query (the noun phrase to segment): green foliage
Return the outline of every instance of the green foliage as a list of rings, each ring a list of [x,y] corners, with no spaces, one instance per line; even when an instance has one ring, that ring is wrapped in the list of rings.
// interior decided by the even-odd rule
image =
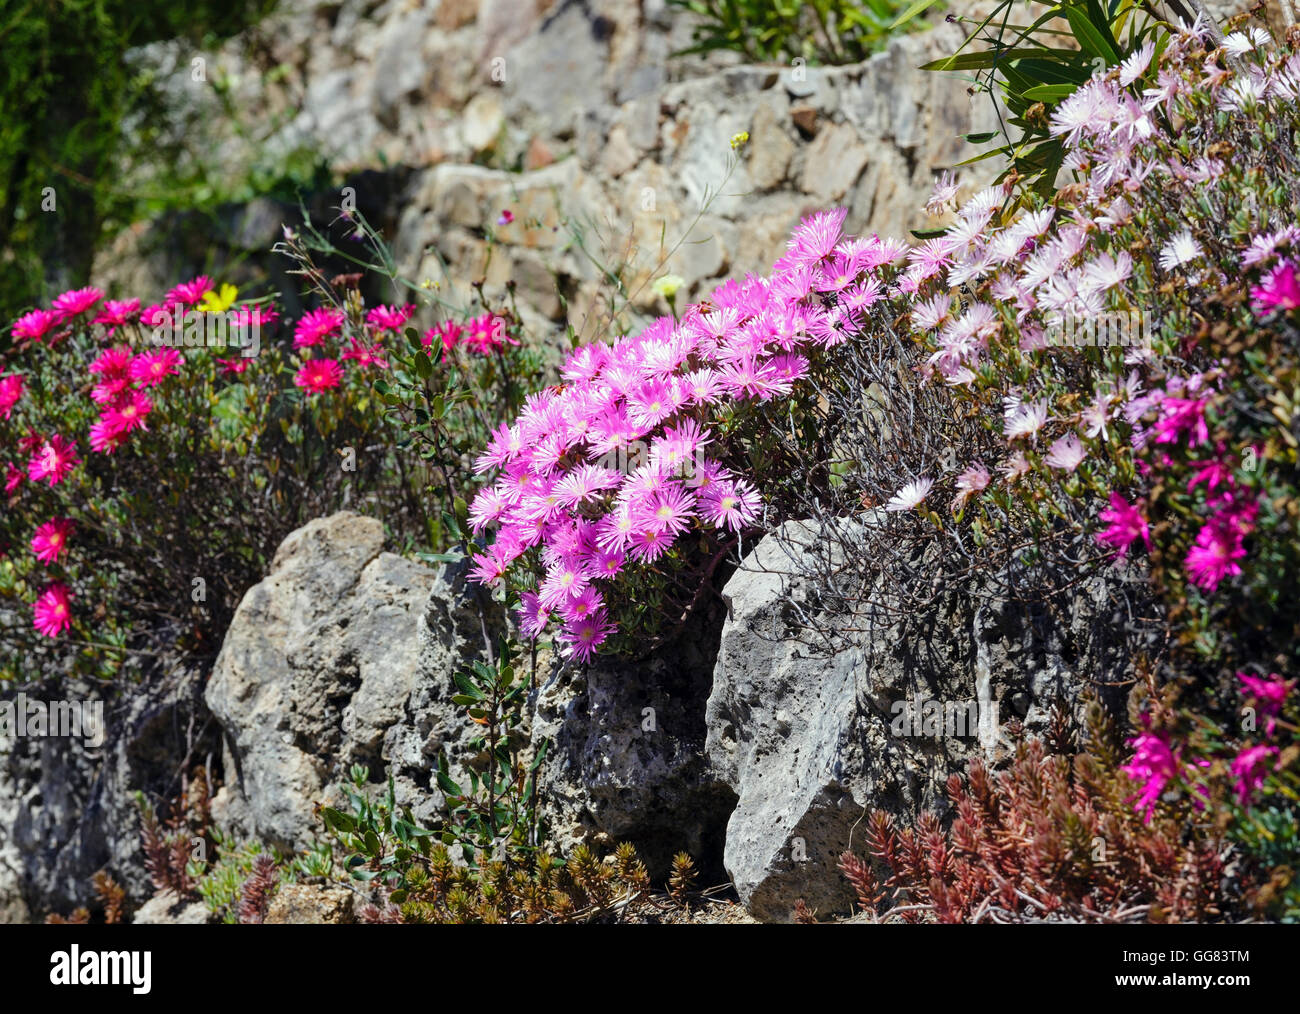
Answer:
[[[813,64],[838,65],[858,62],[883,48],[902,25],[911,31],[929,26],[920,20],[923,11],[903,0],[715,0],[670,0],[671,4],[697,15],[692,34],[694,45],[676,55],[725,50],[738,52],[751,62],[772,62],[801,59]],[[938,0],[932,0],[924,6],[932,7]]]
[[[999,180],[1013,173],[1043,196],[1051,195],[1065,155],[1060,138],[1050,135],[1051,113],[1082,84],[1094,75],[1120,63],[1151,41],[1159,53],[1169,41],[1168,28],[1150,16],[1141,0],[1058,0],[1028,24],[1011,23],[1012,10],[1023,0],[1002,0],[983,19],[960,19],[974,26],[964,43],[951,55],[923,66],[924,70],[969,72],[977,88],[991,96],[1000,92],[1001,103],[995,102],[999,120],[999,132],[966,136],[973,143],[987,143],[1000,135],[1003,142],[962,165],[997,157],[1007,165]]]
[[[129,65],[126,51],[155,41],[179,38],[195,46],[214,44],[256,22],[272,8],[274,0],[238,0],[234,4],[203,0],[183,5],[152,0],[65,0],[56,4],[21,0],[5,0],[0,11],[0,36],[5,56],[5,72],[0,87],[0,260],[7,268],[0,277],[0,317],[9,318],[58,289],[85,282],[95,246],[105,228],[133,221],[148,209],[142,197],[119,190],[118,160],[124,155],[125,121],[143,125],[136,144],[160,165],[177,165],[175,158],[160,158],[155,146],[160,98],[154,91],[151,71]],[[168,207],[192,207],[196,192],[191,180],[174,180],[162,202]],[[49,188],[54,188],[55,210],[41,210]],[[154,211],[160,206],[157,195],[150,198]]]

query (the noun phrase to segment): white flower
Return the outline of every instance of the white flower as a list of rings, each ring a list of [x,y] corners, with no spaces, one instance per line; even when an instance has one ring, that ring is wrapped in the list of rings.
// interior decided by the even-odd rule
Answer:
[[[945,170],[935,182],[931,196],[925,206],[925,211],[931,215],[937,215],[942,213],[957,194],[959,186],[953,173]]]
[[[1203,254],[1199,245],[1191,235],[1190,230],[1185,229],[1162,247],[1160,257],[1160,266],[1167,271],[1171,270],[1198,258]]]
[[[1154,41],[1149,41],[1146,45],[1131,55],[1120,64],[1120,82],[1122,86],[1126,87],[1132,84],[1145,73],[1155,51]]]
[[[1053,442],[1045,459],[1049,466],[1070,472],[1074,471],[1086,455],[1086,451],[1078,437],[1075,433],[1071,432]]]
[[[1032,404],[1020,404],[1006,414],[1004,422],[1004,434],[1008,440],[1024,436],[1034,436],[1046,422],[1047,414],[1047,406],[1042,402]]]
[[[925,499],[933,485],[933,480],[923,477],[905,485],[894,495],[885,507],[886,511],[902,511],[914,509]]]

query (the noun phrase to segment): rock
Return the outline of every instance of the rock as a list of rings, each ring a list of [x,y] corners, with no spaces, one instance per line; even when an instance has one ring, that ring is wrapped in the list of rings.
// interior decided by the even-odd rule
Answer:
[[[555,159],[549,147],[540,137],[534,136],[529,143],[524,158],[524,169],[529,171],[543,168],[553,163]]]
[[[814,107],[807,105],[798,105],[791,108],[791,120],[804,138],[809,139],[815,135],[818,124],[818,113]]]
[[[1056,702],[1075,703],[1066,688],[1079,686],[1067,658],[1068,632],[1055,631],[1045,642],[1036,618],[1022,606],[952,595],[934,615],[914,618],[900,628],[826,615],[823,619],[842,633],[843,649],[830,654],[801,637],[791,602],[816,612],[815,586],[799,575],[810,546],[831,543],[820,529],[793,521],[759,543],[724,587],[731,610],[723,630],[707,712],[706,752],[713,770],[739,797],[727,826],[724,862],[744,904],[764,921],[787,921],[798,898],[824,916],[848,911],[854,896],[836,867],[841,853],[852,845],[861,851],[864,814],[875,807],[912,819],[923,810],[945,808],[945,779],[978,755],[995,764],[1008,754],[1000,726],[1020,714],[1011,701],[1014,694],[1027,695],[1026,728],[1043,729]],[[938,707],[942,718],[937,729],[923,723]]]
[[[243,836],[283,848],[305,848],[319,831],[312,809],[355,764],[365,764],[378,779],[386,763],[383,748],[386,732],[404,716],[407,699],[420,683],[417,624],[438,578],[431,570],[383,551],[383,523],[348,511],[312,522],[287,537],[275,555],[270,574],[244,596],[234,616],[204,697],[224,733],[226,784],[213,802],[216,823]]]
[[[850,127],[833,124],[820,131],[807,150],[800,186],[803,191],[813,195],[821,202],[828,203],[841,199],[857,180],[868,161],[868,149]]]
[[[352,891],[337,886],[295,883],[279,885],[270,901],[263,924],[342,924],[355,922],[355,896]]]
[[[219,742],[202,701],[202,674],[167,658],[126,693],[117,688],[56,681],[22,688],[29,699],[72,700],[103,707],[104,740],[98,747],[84,737],[40,738],[20,736],[1,744],[0,755],[0,920],[23,921],[97,904],[91,882],[92,875],[103,868],[126,889],[130,901],[138,904],[154,892],[142,865],[139,812],[132,794],[139,789],[155,800],[173,798],[180,793],[180,775],[219,752]]]
[[[787,169],[795,149],[793,142],[786,135],[783,123],[784,118],[774,102],[764,101],[756,109],[750,129],[750,140],[748,148],[748,168],[750,177],[756,189],[769,190],[779,185],[785,178]]]
[[[182,901],[168,891],[153,896],[134,913],[131,920],[133,924],[144,925],[197,925],[206,924],[212,921],[212,915],[204,901]]]
[[[494,146],[504,124],[504,113],[501,101],[495,92],[488,91],[480,93],[470,100],[462,114],[462,132],[465,144],[473,153],[480,153]]]
[[[684,849],[693,855],[707,883],[716,883],[723,873],[717,864],[727,817],[735,803],[734,793],[710,773],[704,761],[704,707],[717,640],[718,618],[703,621],[672,646],[643,662],[599,661],[585,668],[556,666],[539,694],[532,736],[534,748],[551,741],[540,784],[541,815],[552,847],[565,851],[584,841],[608,848],[624,840],[633,842],[655,878],[666,877],[673,854]]]

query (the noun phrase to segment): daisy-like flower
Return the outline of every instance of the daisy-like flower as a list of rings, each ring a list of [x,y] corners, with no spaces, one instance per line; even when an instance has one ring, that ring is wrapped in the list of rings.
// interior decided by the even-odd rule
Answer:
[[[1009,440],[1027,436],[1034,437],[1046,422],[1048,409],[1046,403],[1038,402],[1036,403],[1019,403],[1008,411],[1004,419],[1004,436]]]
[[[31,547],[38,560],[47,566],[58,560],[59,556],[67,551],[67,541],[73,526],[71,520],[64,518],[56,518],[38,527],[31,541]]]
[[[25,387],[25,382],[23,376],[16,374],[5,374],[0,376],[0,413],[6,420],[10,417],[12,410],[21,398]]]
[[[676,483],[660,489],[635,517],[641,525],[675,536],[686,530],[694,513],[695,496]]]
[[[399,306],[380,305],[369,310],[366,315],[366,323],[378,330],[384,330],[399,331],[407,322],[415,312],[415,307],[412,303]]]
[[[574,623],[566,625],[561,638],[574,658],[581,662],[588,662],[595,654],[597,649],[616,629],[601,609]]]
[[[1178,778],[1181,766],[1165,735],[1146,732],[1128,742],[1135,750],[1133,758],[1120,768],[1128,777],[1139,784],[1141,790],[1129,800],[1138,812],[1144,812],[1144,822],[1150,824],[1157,803],[1164,794],[1167,786]]]
[[[922,477],[907,484],[898,490],[885,506],[885,511],[894,512],[912,510],[919,506],[924,500],[933,486],[933,479]]]
[[[16,467],[12,462],[6,463],[5,494],[10,496],[19,487],[26,477],[25,473],[20,469]]]
[[[1154,41],[1149,41],[1142,47],[1134,52],[1123,61],[1120,66],[1120,84],[1124,87],[1130,86],[1145,74],[1155,51]]]
[[[1245,806],[1262,786],[1264,781],[1271,769],[1270,763],[1280,752],[1277,747],[1264,744],[1243,749],[1230,764],[1230,770],[1236,781],[1234,786],[1239,804]]]
[[[74,442],[66,440],[61,436],[56,434],[45,441],[33,455],[28,464],[28,476],[34,483],[45,479],[51,487],[62,481],[79,462],[76,453],[76,446]]]
[[[931,194],[924,207],[925,212],[929,215],[936,216],[942,214],[956,197],[959,189],[959,185],[955,176],[952,172],[944,170],[935,181]]]
[[[1188,552],[1185,562],[1191,582],[1209,592],[1214,592],[1224,579],[1242,573],[1238,561],[1247,555],[1243,543],[1243,534],[1238,526],[1221,518],[1213,518],[1202,526]]]
[[[108,300],[98,314],[93,318],[92,323],[105,324],[109,336],[113,334],[117,327],[127,324],[138,315],[141,303],[138,297],[124,301]]]
[[[167,376],[179,374],[179,365],[182,361],[181,353],[169,348],[165,348],[156,352],[140,354],[131,361],[129,367],[130,378],[146,387],[154,386],[162,382]]]
[[[377,343],[371,346],[366,346],[354,339],[350,339],[349,348],[342,354],[342,359],[355,361],[359,367],[367,368],[388,369],[388,361],[383,357],[384,349],[382,343]]]
[[[701,494],[698,502],[701,515],[709,522],[719,527],[725,527],[737,532],[755,523],[762,503],[757,491],[744,480],[725,478],[717,478]]]
[[[1044,460],[1051,467],[1063,470],[1067,472],[1073,472],[1086,456],[1086,450],[1076,433],[1070,432],[1053,442]]]
[[[141,391],[129,391],[102,413],[101,420],[105,425],[105,435],[114,438],[123,437],[138,428],[146,428],[145,421],[153,406],[148,396]]]
[[[1256,311],[1261,312],[1287,311],[1300,309],[1300,282],[1294,262],[1286,261],[1275,268],[1264,278],[1263,283],[1251,289],[1251,297],[1254,302]]]
[[[70,593],[66,586],[60,583],[56,583],[47,587],[34,604],[34,626],[37,631],[47,637],[54,638],[71,625]]]
[[[338,386],[343,378],[342,368],[335,359],[313,359],[305,361],[295,376],[294,383],[308,393],[317,394]]]
[[[164,298],[162,307],[171,307],[175,302],[187,307],[196,305],[203,300],[205,293],[213,289],[213,281],[210,277],[203,275],[184,283],[179,284],[169,291]],[[151,325],[155,322],[146,318],[145,323]]]
[[[1162,268],[1167,271],[1171,271],[1202,256],[1203,251],[1189,230],[1185,229],[1169,240],[1161,249],[1159,261]]]
[[[303,315],[298,321],[294,329],[293,346],[296,349],[318,345],[336,334],[342,328],[345,318],[343,311],[327,308],[320,308]]]
[[[55,298],[52,304],[52,308],[61,321],[71,318],[88,310],[104,296],[104,292],[98,288],[89,287],[81,289],[67,291]]]
[[[16,341],[30,341],[39,340],[58,324],[60,319],[55,311],[37,309],[29,312],[16,320],[11,329],[11,333]]]
[[[991,480],[991,475],[984,465],[978,462],[965,469],[957,478],[957,494],[952,501],[951,508],[953,512],[962,509],[970,497],[986,488]]]
[[[541,605],[539,597],[535,592],[522,592],[520,596],[521,604],[518,614],[521,632],[529,639],[536,639],[543,634],[550,620],[550,610]]]
[[[1119,557],[1125,557],[1131,544],[1138,539],[1142,540],[1148,551],[1152,548],[1148,525],[1136,504],[1128,504],[1118,493],[1110,492],[1110,508],[1100,512],[1099,518],[1109,524],[1106,530],[1096,535],[1097,541],[1111,545],[1116,549]]]
[[[623,476],[615,470],[594,464],[582,464],[566,475],[555,485],[554,490],[558,503],[564,508],[573,508],[619,485],[623,480]]]
[[[221,368],[222,375],[236,375],[244,373],[248,369],[249,363],[248,358],[228,359],[217,358],[216,361]]]
[[[788,244],[787,257],[793,266],[811,266],[832,254],[842,234],[842,226],[848,211],[845,207],[812,214],[804,218],[794,230]]]

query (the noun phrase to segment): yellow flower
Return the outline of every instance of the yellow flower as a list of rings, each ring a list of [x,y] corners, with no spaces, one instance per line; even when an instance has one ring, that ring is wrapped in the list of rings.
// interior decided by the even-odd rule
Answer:
[[[737,150],[749,141],[750,135],[746,130],[736,134],[731,138],[730,145],[733,151]]]
[[[236,287],[228,283],[222,285],[219,293],[210,290],[204,293],[203,298],[198,307],[201,312],[223,312],[233,306],[237,299],[238,291]]]
[[[652,284],[652,289],[670,301],[678,290],[684,283],[684,279],[678,275],[672,274],[668,274],[656,280]]]

